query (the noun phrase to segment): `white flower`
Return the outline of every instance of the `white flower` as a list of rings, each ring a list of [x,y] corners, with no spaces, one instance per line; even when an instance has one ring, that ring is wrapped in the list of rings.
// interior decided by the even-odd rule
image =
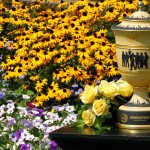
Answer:
[[[35,127],[39,129],[44,130],[45,129],[44,125],[39,122],[37,122],[34,124],[34,128]]]
[[[34,137],[33,135],[29,134],[26,138],[26,140],[33,141]]]
[[[59,120],[59,115],[56,113],[48,112],[47,115],[48,118],[55,121],[58,120]]]
[[[2,107],[0,107],[0,118],[5,112],[3,107]]]
[[[20,110],[19,113],[20,117],[24,117],[27,116],[28,112],[27,112],[26,108],[20,107],[19,105],[18,109]]]
[[[47,133],[49,133],[55,130],[54,126],[50,126],[52,127],[47,127],[46,132]]]
[[[48,125],[53,123],[55,121],[53,120],[47,120],[43,122],[43,124]]]
[[[70,122],[71,121],[67,118],[65,118],[62,123],[65,125],[68,125]]]
[[[9,50],[13,49],[12,48],[11,46],[13,43],[13,41],[8,40],[4,45],[4,47],[5,47]]]
[[[6,111],[9,115],[10,114],[14,112],[14,110],[15,109],[11,108]]]
[[[21,137],[16,143],[17,147],[18,146],[22,144],[25,144],[24,139]]]
[[[22,95],[23,99],[30,99],[30,96],[24,94]]]
[[[13,101],[12,103],[8,103],[6,107],[6,108],[10,109],[14,109],[15,108],[14,103]]]
[[[3,109],[7,107],[3,104],[3,105],[0,106],[0,110],[2,107]]]
[[[13,119],[15,119],[9,116],[6,116],[8,122],[9,121]]]
[[[3,130],[4,131],[9,131],[9,128],[8,127],[4,127]]]
[[[60,128],[60,126],[50,126],[52,127],[47,127],[46,133],[49,133]]]
[[[25,128],[21,134],[21,138],[26,140],[27,139],[29,138],[30,134]]]
[[[42,140],[42,141],[46,142],[44,141],[49,140],[48,137],[49,139],[49,134],[44,134],[44,136]]]
[[[17,149],[16,145],[13,145],[12,150],[16,150]]]
[[[1,121],[5,118],[4,117],[0,117],[0,121],[3,122]]]
[[[66,111],[71,112],[75,111],[74,110],[74,106],[67,106],[66,109]]]
[[[65,106],[61,106],[63,107],[59,107],[58,110],[58,111],[62,111],[65,110]]]
[[[32,113],[36,115],[37,114],[39,114],[39,112],[35,110],[32,110]]]
[[[32,121],[33,123],[34,124],[38,122],[40,122],[41,124],[42,120],[40,117],[37,117]]]
[[[67,117],[68,120],[71,121],[75,122],[77,119],[77,115],[75,114],[69,114]]]

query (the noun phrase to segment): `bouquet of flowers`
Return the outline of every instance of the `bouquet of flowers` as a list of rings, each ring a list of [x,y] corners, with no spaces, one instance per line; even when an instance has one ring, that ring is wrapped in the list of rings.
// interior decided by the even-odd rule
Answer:
[[[105,80],[102,80],[99,85],[94,86],[86,85],[83,92],[81,93],[80,98],[83,103],[80,110],[78,114],[78,120],[76,124],[78,126],[86,126],[93,127],[98,129],[107,128],[111,126],[112,128],[112,122],[113,124],[116,120],[116,112],[120,105],[124,104],[129,100],[133,93],[133,86],[131,85],[127,82],[121,79],[117,81],[111,81],[109,82]]]

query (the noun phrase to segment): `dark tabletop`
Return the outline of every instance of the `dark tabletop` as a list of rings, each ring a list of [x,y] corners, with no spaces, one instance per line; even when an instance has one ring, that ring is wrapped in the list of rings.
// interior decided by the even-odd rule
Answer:
[[[111,149],[117,149],[124,148],[122,149],[131,148],[142,149],[148,147],[149,150],[150,148],[150,130],[134,130],[120,129],[116,128],[109,130],[95,130],[89,127],[79,128],[71,126],[67,126],[62,128],[61,128],[52,132],[50,135],[51,139],[56,141],[57,144],[64,150],[97,150],[106,149],[112,147]]]

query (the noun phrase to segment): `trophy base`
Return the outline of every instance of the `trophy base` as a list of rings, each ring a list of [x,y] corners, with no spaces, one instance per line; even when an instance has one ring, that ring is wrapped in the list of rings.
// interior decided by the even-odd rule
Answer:
[[[150,129],[150,104],[149,100],[148,91],[146,87],[135,87],[134,93],[130,101],[128,102],[124,105],[120,106],[117,112],[117,124],[120,129]]]
[[[150,129],[150,125],[136,125],[126,124],[122,124],[118,123],[117,126],[121,129],[130,129],[134,130],[132,129],[137,130],[143,130],[144,128],[144,130]],[[149,130],[149,131],[150,131],[150,130]]]
[[[142,128],[138,129],[134,129],[126,128],[119,128],[119,132],[125,134],[138,136],[137,135],[139,136],[140,134],[140,136],[145,135],[149,135],[150,133],[150,132],[149,128],[140,129]]]

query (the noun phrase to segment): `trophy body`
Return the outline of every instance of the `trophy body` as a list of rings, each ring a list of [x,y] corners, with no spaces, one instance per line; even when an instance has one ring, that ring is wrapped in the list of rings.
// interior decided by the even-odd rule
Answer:
[[[124,18],[122,22],[118,25],[112,29],[114,33],[116,42],[117,50],[116,55],[117,53],[117,59],[118,67],[123,78],[125,80],[129,83],[134,86],[134,92],[132,97],[130,101],[124,105],[120,106],[118,110],[118,124],[119,128],[138,129],[150,129],[150,99],[148,93],[148,88],[150,84],[150,15],[146,12],[142,11],[141,8],[142,2],[139,2],[139,10],[135,12],[128,18]]]

